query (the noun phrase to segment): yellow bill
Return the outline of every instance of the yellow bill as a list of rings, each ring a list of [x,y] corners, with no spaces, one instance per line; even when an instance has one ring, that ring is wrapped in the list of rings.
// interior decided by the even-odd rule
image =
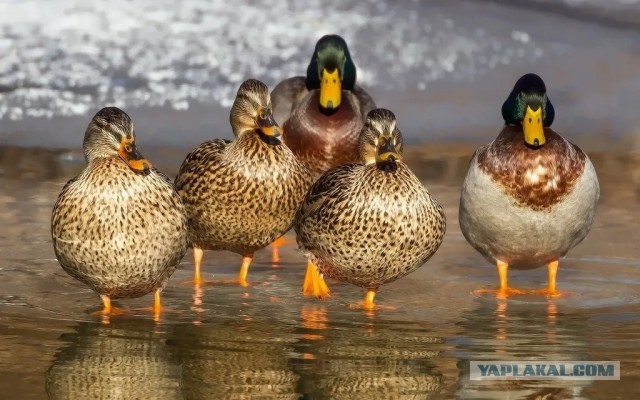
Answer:
[[[326,109],[333,109],[338,107],[341,102],[341,82],[338,69],[337,68],[330,72],[323,68],[320,86],[320,105]]]
[[[543,127],[542,107],[540,107],[534,112],[528,105],[522,123],[524,134],[525,142],[531,146],[538,147],[545,144],[545,139]]]

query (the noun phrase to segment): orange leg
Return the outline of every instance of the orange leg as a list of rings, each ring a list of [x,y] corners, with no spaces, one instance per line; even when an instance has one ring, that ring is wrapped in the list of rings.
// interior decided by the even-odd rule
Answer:
[[[330,291],[327,285],[319,271],[315,265],[310,261],[308,261],[307,268],[303,284],[303,296],[314,296],[318,298],[323,299],[329,297]]]
[[[204,253],[203,249],[195,247],[194,246],[193,250],[195,269],[194,277],[194,281],[196,285],[200,285],[202,283],[201,272],[201,266]]]
[[[109,316],[122,315],[126,313],[126,311],[120,308],[112,307],[111,298],[107,295],[100,295],[103,305],[103,309],[99,311],[94,312],[90,315],[99,316],[103,316],[103,323],[109,324]]]
[[[250,265],[252,261],[253,255],[253,253],[251,253],[243,256],[240,271],[238,277],[238,282],[241,286],[245,287],[249,286],[247,281],[247,277]]]
[[[372,309],[375,307],[374,300],[376,295],[377,289],[369,289],[366,294],[364,302],[364,308],[367,309]]]
[[[555,261],[549,262],[547,268],[548,266],[548,290],[550,295],[552,295],[556,294],[556,281],[558,266],[559,263],[556,259]]]
[[[500,283],[500,287],[498,290],[490,289],[479,289],[472,292],[477,295],[485,294],[489,293],[494,294],[499,298],[506,298],[510,295],[524,294],[526,292],[516,289],[510,288],[508,285],[508,263],[497,261],[497,269]]]
[[[508,288],[508,264],[500,261],[497,262],[497,267],[499,276],[500,284],[500,290],[505,292]]]
[[[154,292],[154,297],[153,314],[154,320],[157,322],[159,319],[162,308],[161,305],[160,293],[160,289],[156,289]]]
[[[534,293],[543,295],[551,297],[557,297],[564,296],[566,293],[557,290],[556,283],[557,274],[559,262],[558,260],[554,260],[547,264],[548,274],[548,285],[547,289],[545,289],[534,291]]]
[[[364,302],[349,305],[349,308],[358,309],[363,309],[367,311],[381,310],[383,309],[392,310],[396,308],[393,306],[380,306],[374,302],[377,292],[377,288],[368,288],[365,297]]]
[[[104,308],[103,306],[102,314],[107,315],[109,315],[111,312],[112,308],[111,304],[111,300],[109,296],[104,295],[100,295]]]
[[[271,244],[272,250],[272,262],[275,264],[279,263],[280,259],[280,253],[279,248],[281,247],[287,242],[283,235],[277,239]],[[275,267],[278,265],[272,265]]]

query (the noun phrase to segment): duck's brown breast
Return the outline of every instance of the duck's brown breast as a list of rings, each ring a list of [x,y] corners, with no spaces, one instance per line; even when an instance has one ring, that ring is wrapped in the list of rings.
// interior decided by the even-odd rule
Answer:
[[[283,125],[285,144],[304,162],[314,175],[318,175],[330,169],[359,159],[358,148],[358,137],[363,124],[362,110],[356,97],[350,91],[343,91],[343,99],[338,109],[330,114],[321,111],[319,104],[319,90],[313,90],[302,100],[290,118]]]

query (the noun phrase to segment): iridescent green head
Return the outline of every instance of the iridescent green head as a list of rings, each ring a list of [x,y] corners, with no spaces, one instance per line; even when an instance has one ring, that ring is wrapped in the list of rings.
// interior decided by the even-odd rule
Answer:
[[[338,108],[341,102],[342,90],[353,90],[356,79],[356,68],[351,58],[349,50],[344,39],[337,35],[325,35],[317,43],[310,63],[307,70],[306,83],[307,90],[320,89],[320,106],[327,110]]]
[[[544,130],[543,127],[549,127],[553,122],[555,115],[554,108],[546,93],[546,87],[544,81],[536,74],[530,73],[521,77],[516,83],[509,96],[502,106],[502,113],[505,123],[508,125],[523,126],[524,139],[527,144],[535,148],[542,146],[545,142]]]

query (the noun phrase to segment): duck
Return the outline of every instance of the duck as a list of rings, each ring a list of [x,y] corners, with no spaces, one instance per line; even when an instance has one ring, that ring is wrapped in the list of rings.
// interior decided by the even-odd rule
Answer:
[[[436,252],[443,240],[446,229],[446,218],[441,206],[404,162],[402,157],[403,139],[394,114],[386,109],[373,109],[367,116],[359,138],[360,161],[343,165],[327,171],[311,186],[297,214],[294,228],[298,245],[308,259],[308,270],[316,268],[318,274],[309,273],[315,281],[324,281],[324,276],[361,287],[367,290],[364,302],[355,306],[376,309],[375,298],[378,287],[407,275],[423,265]],[[317,297],[325,297],[321,284],[315,284]]]
[[[547,264],[548,286],[537,293],[549,296],[563,295],[557,290],[556,281],[559,260],[586,237],[593,224],[600,192],[596,172],[588,156],[578,147],[551,128],[555,115],[555,111],[542,78],[536,74],[528,73],[519,78],[502,106],[501,111],[505,124],[493,142],[477,149],[472,157],[463,183],[459,207],[459,221],[462,233],[469,244],[497,268],[501,287],[495,293],[501,297],[526,293],[527,291],[510,288],[508,284],[508,268],[531,269]],[[488,290],[477,290],[482,294]]]
[[[161,312],[160,293],[187,251],[187,221],[186,210],[171,180],[155,168],[138,150],[133,122],[128,114],[116,107],[105,107],[96,113],[86,129],[83,146],[87,167],[64,186],[52,210],[51,228],[54,251],[58,261],[64,271],[99,294],[103,304],[102,315],[116,313],[111,304],[111,299],[139,297],[154,292],[153,314],[157,318]]]
[[[357,71],[346,42],[341,36],[332,34],[321,37],[316,45],[305,76],[291,77],[279,83],[271,93],[275,120],[282,124],[285,144],[305,163],[315,177],[332,168],[344,164],[359,161],[358,138],[367,113],[376,107],[370,95],[356,83]]]
[[[188,240],[193,249],[195,269],[194,280],[197,285],[202,283],[201,268],[204,250],[227,250],[243,256],[237,283],[248,287],[247,275],[255,251],[262,249],[291,229],[296,211],[312,181],[311,173],[282,140],[282,130],[274,119],[268,87],[260,80],[248,79],[240,85],[230,113],[230,122],[235,139],[231,141],[223,139],[214,139],[201,144],[189,153],[182,164],[175,180],[176,187],[186,207],[189,229]]]

